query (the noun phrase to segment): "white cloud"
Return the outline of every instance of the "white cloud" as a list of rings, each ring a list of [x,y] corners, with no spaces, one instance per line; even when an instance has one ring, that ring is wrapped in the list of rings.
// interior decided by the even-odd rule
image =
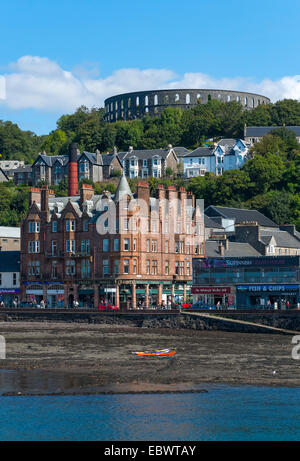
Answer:
[[[270,97],[272,101],[287,98],[300,99],[300,75],[286,76],[278,80],[265,79],[257,83],[251,78],[238,77],[234,78],[215,78],[203,73],[186,73],[182,76],[176,75],[172,70],[164,69],[151,69],[141,70],[137,68],[119,69],[106,78],[97,77],[95,72],[87,71],[79,67],[80,72],[75,68],[73,72],[64,70],[55,62],[45,57],[29,56],[23,56],[15,63],[10,64],[10,72],[5,75],[6,83],[6,99],[0,102],[12,110],[27,109],[36,109],[48,112],[57,111],[72,111],[81,105],[101,107],[105,98],[120,93],[142,90],[169,88],[201,88],[238,90],[258,93]]]

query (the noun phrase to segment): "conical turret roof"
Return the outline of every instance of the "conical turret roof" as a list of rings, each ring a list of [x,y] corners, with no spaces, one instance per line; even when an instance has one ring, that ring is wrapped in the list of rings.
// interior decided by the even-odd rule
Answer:
[[[125,176],[124,171],[123,174],[118,185],[115,195],[115,201],[117,202],[121,200],[125,195],[132,197],[133,197],[133,195],[130,188],[127,180]]]

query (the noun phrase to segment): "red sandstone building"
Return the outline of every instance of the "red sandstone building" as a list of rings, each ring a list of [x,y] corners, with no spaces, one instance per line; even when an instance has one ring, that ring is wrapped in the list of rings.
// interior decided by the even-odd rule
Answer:
[[[195,205],[193,195],[182,188],[178,191],[173,185],[166,189],[161,184],[156,191],[155,197],[150,197],[148,182],[138,183],[136,195],[132,193],[125,176],[122,176],[115,195],[105,191],[101,196],[95,194],[91,185],[83,185],[79,194],[66,197],[55,197],[46,185],[41,189],[31,188],[29,198],[29,211],[21,226],[21,300],[29,302],[39,302],[42,298],[49,307],[60,306],[72,306],[74,300],[78,300],[80,305],[95,307],[102,301],[109,301],[123,308],[150,307],[185,299],[189,296],[192,283],[192,257],[204,257],[204,229],[203,214]],[[74,193],[77,186],[71,182]]]

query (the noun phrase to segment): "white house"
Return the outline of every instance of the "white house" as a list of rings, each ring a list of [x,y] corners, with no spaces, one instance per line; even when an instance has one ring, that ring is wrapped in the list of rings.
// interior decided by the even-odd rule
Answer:
[[[212,147],[200,147],[184,155],[181,159],[183,163],[184,172],[184,176],[189,178],[199,176],[204,176],[206,172],[211,172],[218,176],[222,175],[225,171],[235,169],[241,168],[247,159],[247,155],[249,150],[248,146],[242,139],[223,139],[218,143],[217,143]]]

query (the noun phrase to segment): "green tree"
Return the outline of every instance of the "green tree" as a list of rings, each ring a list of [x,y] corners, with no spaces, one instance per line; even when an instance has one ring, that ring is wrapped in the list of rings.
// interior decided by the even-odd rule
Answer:
[[[255,183],[255,190],[256,194],[264,193],[271,189],[271,188],[279,186],[284,174],[285,165],[281,158],[277,155],[272,153],[266,153],[264,156],[260,155],[255,155],[255,157],[247,162],[243,167],[242,170],[248,174],[251,182]]]

